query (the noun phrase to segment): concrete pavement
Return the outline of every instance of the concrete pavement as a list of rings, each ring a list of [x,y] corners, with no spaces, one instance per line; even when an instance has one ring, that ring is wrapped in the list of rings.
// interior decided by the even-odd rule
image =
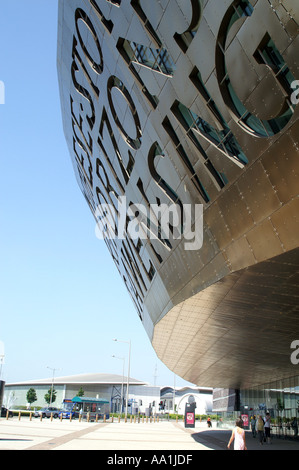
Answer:
[[[42,422],[38,419],[21,418],[21,420],[15,419],[0,419],[0,450],[72,450],[139,451],[185,451],[196,452],[200,450],[225,450],[232,431],[215,428],[207,429],[205,423],[197,423],[196,428],[185,429],[182,422],[176,423],[172,421],[162,421],[154,423],[135,423],[125,422],[91,423],[81,422],[77,420],[70,422],[66,420],[62,421],[45,419]],[[257,439],[253,439],[249,431],[246,438],[248,450],[299,450],[299,443],[275,438],[271,445],[265,444],[261,447]]]
[[[227,445],[232,433],[231,430],[217,428],[207,429],[205,426],[193,429],[185,429],[184,432],[189,432],[194,440],[206,446],[207,449],[220,450],[227,450]],[[273,437],[271,440],[271,444],[266,443],[260,444],[258,438],[253,438],[251,431],[246,431],[246,442],[247,450],[252,451],[282,451],[286,450],[288,451],[295,450],[299,451],[299,441],[290,440],[286,440],[282,438]],[[232,442],[230,450],[233,450],[233,444]]]
[[[75,421],[65,421],[43,419],[42,423],[39,419],[30,420],[22,417],[20,421],[16,418],[6,420],[0,419],[0,450],[117,450],[190,450],[194,451],[206,449],[206,446],[195,441],[189,433],[185,433],[182,427],[178,426],[171,422],[145,423],[116,422],[112,423],[90,423]]]

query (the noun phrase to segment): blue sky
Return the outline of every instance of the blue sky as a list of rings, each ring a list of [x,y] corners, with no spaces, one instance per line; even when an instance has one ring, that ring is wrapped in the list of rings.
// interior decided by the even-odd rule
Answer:
[[[5,362],[1,379],[11,382],[49,377],[51,373],[46,367],[61,369],[55,373],[60,376],[89,372],[122,373],[122,361],[111,358],[112,354],[127,358],[128,345],[113,342],[112,338],[132,341],[131,376],[154,384],[154,373],[157,366],[157,385],[173,384],[174,376],[157,357],[104,243],[96,238],[93,218],[76,182],[62,127],[56,66],[57,30],[57,0],[0,0],[0,79],[5,85],[5,104],[0,106],[0,267],[0,339],[5,344]],[[176,386],[187,384],[182,379],[176,377]]]

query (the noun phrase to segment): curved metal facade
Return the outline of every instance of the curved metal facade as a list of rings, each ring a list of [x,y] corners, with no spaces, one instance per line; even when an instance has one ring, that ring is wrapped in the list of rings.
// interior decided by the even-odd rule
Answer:
[[[198,249],[186,249],[185,239],[172,236],[151,238],[113,237],[105,225],[104,231],[105,242],[132,298],[138,314],[159,357],[174,372],[189,381],[203,386],[243,388],[299,373],[290,360],[290,343],[299,337],[298,304],[298,193],[299,77],[298,36],[299,8],[297,0],[135,0],[59,0],[58,68],[64,129],[78,182],[97,223],[99,219],[98,206],[105,203],[117,209],[117,198],[126,196],[127,224],[131,221],[133,205],[142,204],[148,209],[150,204],[203,205],[203,243]],[[192,228],[198,228],[195,212]]]

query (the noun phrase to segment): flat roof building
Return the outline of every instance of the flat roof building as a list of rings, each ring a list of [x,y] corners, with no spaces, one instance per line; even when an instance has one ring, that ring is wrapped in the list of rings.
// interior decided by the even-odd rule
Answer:
[[[111,374],[98,374],[82,374],[60,377],[42,379],[6,384],[4,396],[4,403],[8,409],[19,409],[27,406],[27,393],[30,388],[34,389],[38,398],[32,405],[32,407],[41,407],[46,406],[45,395],[48,393],[52,386],[56,393],[56,398],[52,406],[60,408],[64,399],[71,400],[76,396],[81,388],[84,393],[83,397],[94,398],[98,398],[109,401],[111,411],[116,413],[120,411],[121,396],[123,396],[123,412],[125,409],[127,378],[119,375]],[[166,386],[162,387],[158,386],[153,386],[145,382],[130,377],[128,398],[129,406],[129,413],[145,413],[148,409],[153,413],[172,413],[185,414],[185,405],[190,395],[194,396],[197,404],[196,414],[205,414],[212,411],[212,396],[213,392],[212,388],[189,386],[175,388]]]
[[[111,411],[116,412],[120,410],[122,386],[123,386],[123,410],[125,405],[127,381],[127,377],[113,374],[104,374],[96,373],[94,374],[81,374],[69,376],[52,378],[32,380],[24,382],[5,384],[4,403],[7,408],[15,408],[27,406],[27,400],[26,396],[29,389],[32,388],[36,391],[37,401],[33,403],[33,407],[46,406],[45,396],[52,386],[56,392],[56,399],[52,406],[61,407],[64,399],[73,399],[82,387],[84,396],[108,400],[111,406]],[[158,403],[160,399],[160,387],[154,387],[142,381],[130,377],[129,382],[129,393],[128,397],[131,403],[136,403],[139,411],[143,411],[154,401]],[[140,399],[142,402],[142,407],[140,404]]]
[[[97,224],[97,234],[104,240],[158,357],[175,373],[192,383],[202,386],[231,390],[264,389],[265,384],[275,383],[274,389],[299,388],[298,357],[299,336],[298,285],[298,257],[299,225],[298,220],[299,110],[298,106],[299,72],[298,43],[299,6],[297,0],[194,0],[151,1],[59,0],[58,69],[64,130],[78,183]],[[236,392],[238,407],[243,402]]]

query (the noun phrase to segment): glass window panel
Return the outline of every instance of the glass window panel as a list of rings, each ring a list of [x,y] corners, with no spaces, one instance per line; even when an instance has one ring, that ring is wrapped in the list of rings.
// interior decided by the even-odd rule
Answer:
[[[226,70],[223,79],[224,83],[229,93],[233,105],[232,110],[240,119],[239,122],[242,127],[242,122],[258,136],[263,137],[267,137],[272,136],[280,132],[288,123],[292,117],[294,110],[291,106],[283,115],[271,120],[261,120],[249,113],[241,101],[236,94],[233,88]],[[268,34],[265,37],[266,42],[258,51],[258,57],[256,57],[259,63],[264,63],[270,67],[281,85],[289,97],[292,92],[291,84],[295,79],[286,64],[284,59],[278,50],[275,44]],[[242,16],[250,16],[254,10],[252,6],[247,0],[243,0],[235,3],[235,12],[231,17],[227,30],[228,32],[235,22]]]
[[[132,61],[141,64],[154,70],[168,75],[172,75],[174,70],[175,66],[171,58],[166,49],[154,49],[132,42],[131,46],[134,52],[134,56],[132,57]]]

